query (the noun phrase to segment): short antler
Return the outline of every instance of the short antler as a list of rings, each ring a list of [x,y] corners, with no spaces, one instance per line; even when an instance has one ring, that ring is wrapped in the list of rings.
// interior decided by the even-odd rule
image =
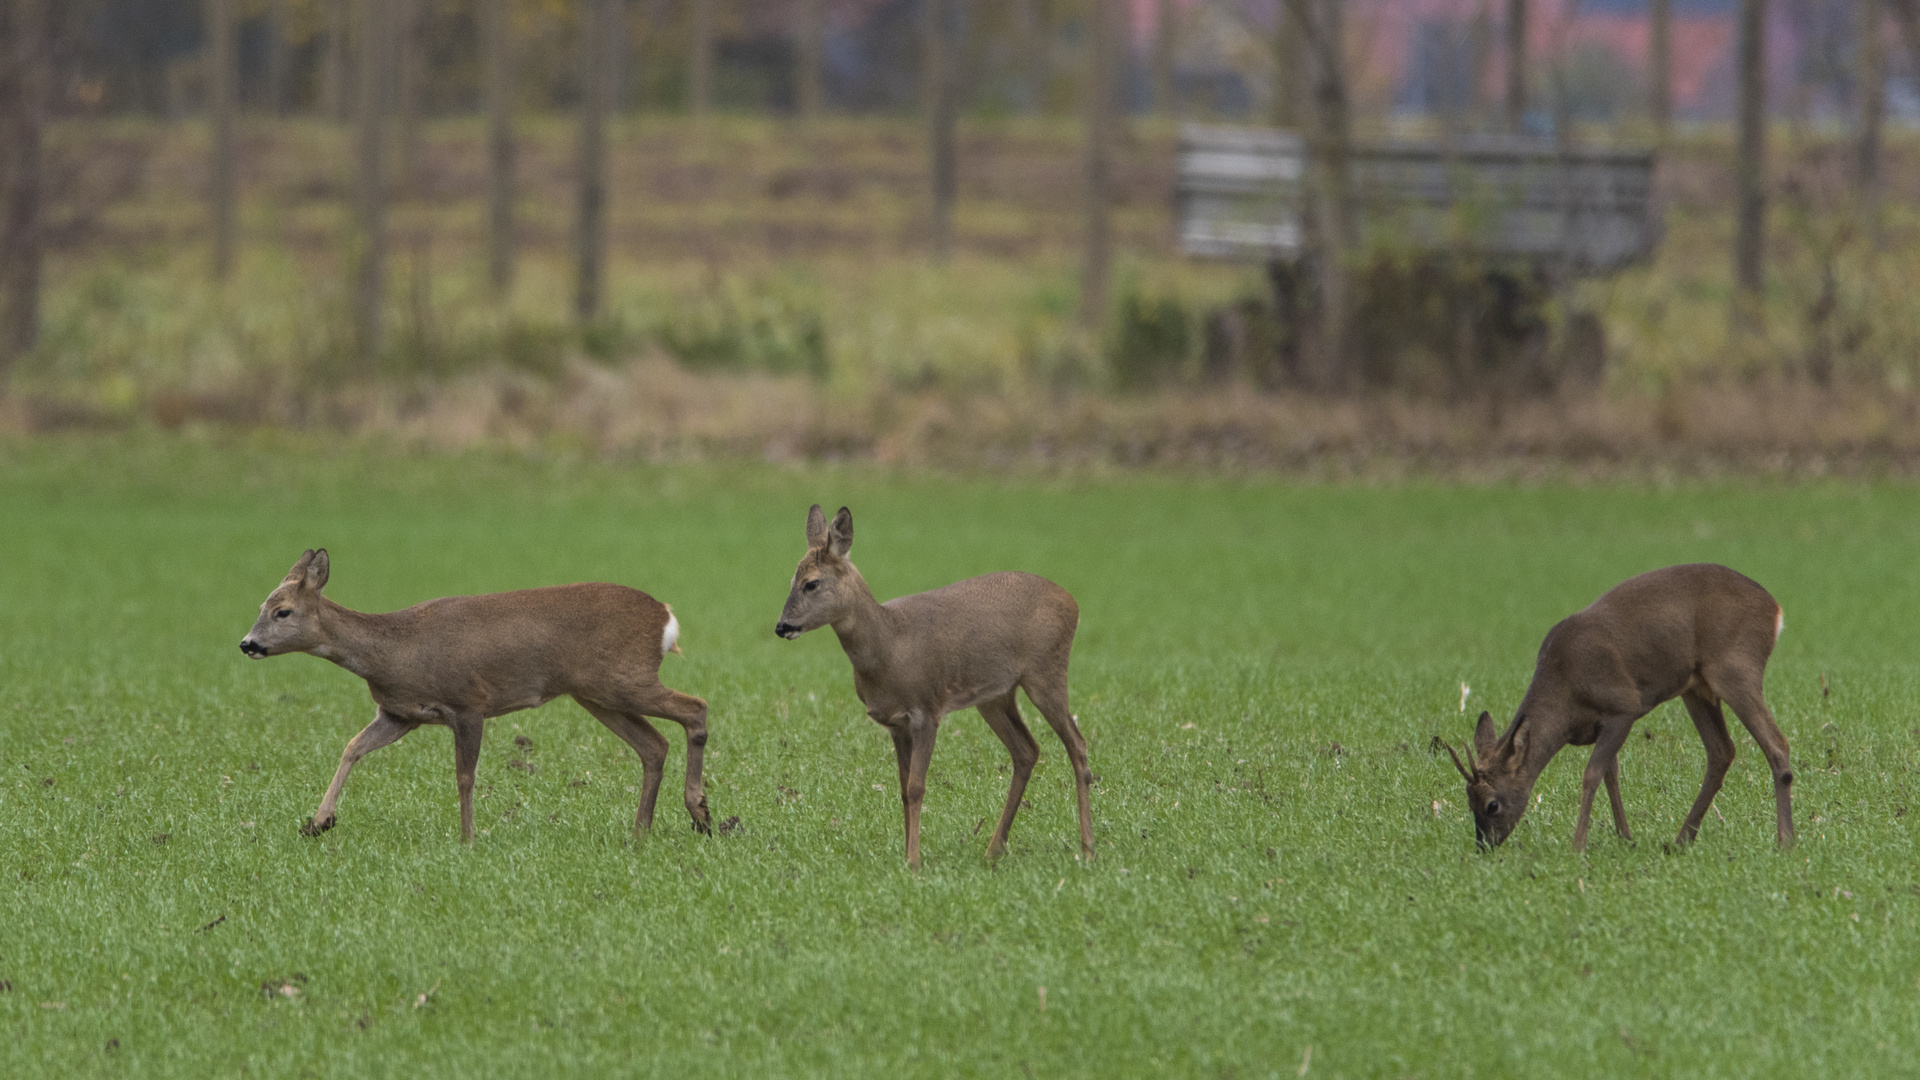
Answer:
[[[1463,764],[1451,744],[1436,738],[1436,742],[1448,752],[1458,770],[1466,781],[1470,784],[1475,781],[1479,770],[1475,761],[1470,747],[1466,747],[1467,763]]]

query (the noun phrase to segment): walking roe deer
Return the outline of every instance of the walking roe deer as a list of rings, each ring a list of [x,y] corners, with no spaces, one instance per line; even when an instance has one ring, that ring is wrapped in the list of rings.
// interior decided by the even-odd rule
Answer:
[[[678,650],[679,624],[668,606],[637,590],[615,584],[574,584],[487,595],[439,598],[391,614],[366,614],[346,608],[321,595],[329,576],[329,555],[320,549],[306,551],[262,605],[259,618],[239,646],[251,658],[303,651],[331,661],[364,679],[377,706],[375,719],[349,741],[321,805],[301,830],[313,837],[336,825],[335,808],[349,773],[360,759],[426,723],[448,726],[453,734],[463,842],[473,839],[472,793],[485,720],[569,695],[635,750],[643,764],[643,784],[635,821],[636,831],[650,828],[669,744],[645,717],[670,719],[684,727],[687,744],[685,803],[696,831],[710,833],[710,818],[701,778],[707,714],[706,701],[663,687],[657,676],[665,652]]]
[[[1093,856],[1090,802],[1091,773],[1084,739],[1068,706],[1068,664],[1079,617],[1077,602],[1062,587],[1033,574],[1008,572],[985,575],[879,604],[848,556],[852,540],[851,514],[843,506],[829,527],[818,504],[809,510],[806,530],[808,551],[799,564],[775,633],[786,640],[831,624],[853,667],[856,690],[870,717],[892,734],[904,809],[907,863],[920,867],[919,824],[928,768],[939,723],[950,712],[974,706],[1011,754],[1013,771],[1006,802],[987,849],[990,860],[1002,854],[1040,749],[1017,708],[1015,689],[1021,687],[1062,740],[1074,771],[1082,855]]]
[[[1605,781],[1618,835],[1631,839],[1619,788],[1618,754],[1635,722],[1662,702],[1681,697],[1706,748],[1707,762],[1702,787],[1677,837],[1678,845],[1692,842],[1736,754],[1720,704],[1729,704],[1761,748],[1773,776],[1779,846],[1793,844],[1789,748],[1762,696],[1764,669],[1784,624],[1782,609],[1762,586],[1729,568],[1712,564],[1689,564],[1652,571],[1625,581],[1551,629],[1541,647],[1531,683],[1509,728],[1497,736],[1488,712],[1481,713],[1464,765],[1451,746],[1443,743],[1466,782],[1478,842],[1488,847],[1502,844],[1525,812],[1535,780],[1564,745],[1594,746],[1584,772],[1573,848],[1584,851],[1596,788]]]

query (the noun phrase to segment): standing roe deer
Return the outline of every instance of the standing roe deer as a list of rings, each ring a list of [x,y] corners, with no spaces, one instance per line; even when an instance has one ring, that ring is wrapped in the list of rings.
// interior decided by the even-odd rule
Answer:
[[[669,744],[644,717],[662,717],[684,726],[688,746],[685,803],[697,832],[710,832],[710,817],[701,780],[707,713],[706,701],[662,686],[657,673],[665,652],[678,650],[679,626],[669,607],[640,591],[614,584],[576,584],[486,595],[441,598],[388,614],[360,614],[321,595],[329,575],[329,554],[321,549],[306,551],[266,601],[240,649],[252,658],[302,651],[330,660],[364,679],[377,706],[376,718],[349,742],[321,805],[301,831],[314,837],[336,824],[334,811],[349,773],[358,760],[426,723],[449,726],[453,734],[463,842],[473,839],[472,793],[485,720],[569,695],[637,752],[643,764],[643,782],[635,830],[650,828]]]
[[[1605,780],[1618,835],[1631,840],[1620,792],[1618,755],[1634,723],[1662,702],[1681,697],[1706,748],[1707,762],[1703,784],[1675,842],[1692,842],[1736,754],[1720,705],[1726,701],[1759,744],[1773,775],[1779,846],[1793,843],[1789,748],[1762,696],[1763,671],[1784,625],[1782,609],[1760,584],[1722,565],[1691,564],[1650,571],[1612,588],[1587,607],[1555,625],[1542,644],[1531,683],[1510,726],[1496,737],[1489,713],[1481,713],[1466,764],[1443,742],[1466,783],[1478,841],[1483,845],[1500,845],[1524,814],[1535,781],[1554,755],[1565,745],[1594,746],[1584,772],[1573,848],[1584,851],[1595,790]]]
[[[988,847],[989,859],[1001,854],[1040,749],[1018,711],[1015,690],[1021,687],[1060,737],[1074,770],[1082,854],[1091,859],[1090,772],[1085,743],[1068,703],[1068,663],[1080,613],[1074,598],[1058,585],[1032,574],[1009,572],[989,574],[879,604],[847,555],[852,541],[851,514],[843,506],[830,527],[817,503],[808,511],[807,553],[799,564],[775,634],[789,640],[823,625],[832,625],[854,669],[856,691],[872,719],[888,729],[894,742],[905,817],[906,855],[909,867],[920,867],[919,824],[928,768],[940,720],[948,713],[974,705],[1011,754],[1013,773],[1005,805]]]

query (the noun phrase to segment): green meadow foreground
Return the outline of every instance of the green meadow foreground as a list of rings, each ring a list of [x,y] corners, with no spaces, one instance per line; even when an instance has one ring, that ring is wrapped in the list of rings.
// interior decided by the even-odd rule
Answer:
[[[1920,489],[1873,484],[1339,488],[1221,477],[966,478],[849,468],[640,467],[488,456],[418,458],[329,445],[123,438],[0,445],[0,1074],[31,1075],[685,1074],[690,1075],[1892,1075],[1920,1061],[1920,894],[1911,825],[1920,814]],[[684,633],[662,681],[711,702],[707,792],[722,835],[698,837],[666,796],[651,837],[629,839],[638,759],[571,701],[491,722],[480,762],[475,844],[461,846],[449,734],[426,728],[359,764],[330,833],[301,837],[346,739],[373,715],[361,681],[312,656],[249,661],[236,648],[262,601],[305,546],[332,552],[331,598],[360,610],[388,610],[433,597],[593,579],[633,584],[673,604]],[[1598,826],[1586,856],[1570,851],[1583,748],[1567,749],[1540,780],[1541,801],[1498,852],[1476,852],[1459,778],[1431,738],[1463,739],[1480,707],[1510,718],[1546,629],[1631,573],[1683,561],[1723,561],[1761,581],[1787,612],[1766,689],[1794,752],[1799,846],[1775,852],[1767,771],[1749,735],[1734,726],[1739,757],[1695,848],[1669,847],[1701,779],[1703,749],[1677,702],[1642,720],[1621,760],[1634,846]],[[1079,599],[1072,700],[1091,747],[1096,861],[1079,862],[1067,757],[1026,703],[1043,755],[1004,860],[982,857],[1006,784],[1007,753],[972,711],[949,718],[930,769],[920,874],[905,869],[892,746],[855,700],[847,661],[829,632],[781,642],[773,635],[812,501],[855,509],[855,560],[881,599],[999,568],[1042,573]],[[670,724],[669,795],[685,747]]]

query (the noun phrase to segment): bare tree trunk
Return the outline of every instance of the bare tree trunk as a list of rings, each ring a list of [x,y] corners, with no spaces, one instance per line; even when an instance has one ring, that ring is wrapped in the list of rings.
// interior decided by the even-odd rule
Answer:
[[[1509,130],[1517,132],[1521,130],[1526,109],[1528,65],[1527,48],[1527,0],[1507,0],[1506,41],[1507,61],[1506,120]]]
[[[1873,7],[1893,14],[1893,21],[1901,33],[1901,40],[1907,43],[1907,61],[1920,66],[1920,10],[1912,0],[1881,0]],[[1881,45],[1880,68],[1882,76],[1876,97],[1881,99],[1877,111],[1885,112],[1885,45]],[[1874,240],[1880,240],[1878,213],[1880,206],[1880,190],[1877,183],[1874,192]],[[1876,148],[1876,162],[1873,169],[1878,176],[1878,148]]]
[[[323,115],[329,120],[344,121],[348,113],[348,82],[349,0],[322,0],[325,6],[324,48],[320,76],[320,104]]]
[[[1909,62],[1920,66],[1920,10],[1916,10],[1916,0],[1886,0],[1886,4],[1894,16],[1909,54]]]
[[[1274,122],[1283,129],[1300,130],[1306,118],[1306,103],[1311,91],[1310,64],[1301,22],[1292,10],[1289,3],[1283,2],[1277,19],[1275,42],[1276,83]]]
[[[1658,139],[1664,144],[1670,133],[1672,109],[1671,92],[1671,23],[1670,0],[1650,0],[1649,115]]]
[[[713,0],[691,0],[691,37],[688,73],[688,102],[691,113],[696,117],[705,117],[711,106],[711,73],[713,46]]]
[[[1738,139],[1736,173],[1737,219],[1733,269],[1737,288],[1731,318],[1736,329],[1755,327],[1762,312],[1762,291],[1764,286],[1766,111],[1765,44],[1766,0],[1740,0],[1738,14]]]
[[[1314,120],[1310,148],[1315,174],[1315,259],[1318,282],[1318,339],[1312,379],[1320,390],[1345,389],[1351,298],[1348,253],[1353,240],[1354,226],[1350,179],[1351,131],[1345,76],[1344,0],[1308,0],[1319,12],[1309,36],[1314,72]]]
[[[0,167],[1,192],[0,215],[0,376],[4,376],[15,361],[33,348],[38,340],[44,247],[44,188],[42,138],[49,80],[47,59],[50,48],[47,0],[0,0],[0,24],[8,31],[0,36]]]
[[[265,15],[266,77],[266,110],[270,116],[277,118],[285,115],[288,72],[288,53],[286,41],[286,0],[268,0]]]
[[[797,106],[802,119],[815,120],[824,113],[824,22],[822,0],[799,0],[797,12],[797,75],[798,81]]]
[[[1050,39],[1050,29],[1041,9],[1041,0],[1014,0],[1015,51],[1018,59],[1021,100],[1018,104],[1022,112],[1031,115],[1043,111],[1047,77],[1047,61]]]
[[[609,49],[618,20],[617,0],[582,0],[578,54],[581,99],[577,154],[576,283],[574,313],[582,324],[599,317],[603,302],[606,249],[607,191],[605,149],[609,91],[608,67]]]
[[[230,276],[234,257],[237,180],[235,125],[237,68],[235,42],[234,0],[206,0],[208,85],[212,138],[209,198],[212,229],[212,270],[215,280],[224,281]]]
[[[1477,0],[1469,27],[1469,72],[1468,112],[1474,125],[1484,123],[1486,107],[1486,84],[1492,52],[1492,17],[1490,8],[1491,0]]]
[[[1178,113],[1174,84],[1174,67],[1176,51],[1176,28],[1177,10],[1174,0],[1157,0],[1151,58],[1152,98],[1154,111],[1164,118],[1176,118]],[[1280,77],[1285,78],[1284,67]]]
[[[1104,321],[1107,309],[1111,253],[1110,216],[1111,192],[1111,147],[1114,123],[1114,46],[1117,0],[1090,0],[1085,111],[1085,230],[1079,318],[1084,329],[1097,331]]]
[[[420,146],[420,90],[423,62],[419,43],[420,0],[391,0],[393,25],[395,68],[395,95],[399,120],[398,157],[396,165],[396,185],[403,198],[409,198],[415,193]]]
[[[358,0],[356,15],[358,54],[356,69],[356,205],[358,251],[353,294],[356,344],[362,369],[370,369],[384,349],[386,337],[387,196],[384,156],[391,57],[390,4],[385,0]]]
[[[1876,222],[1881,181],[1881,148],[1885,106],[1886,60],[1882,0],[1855,0],[1858,42],[1856,57],[1860,112],[1857,150],[1856,193],[1864,217],[1872,231]]]
[[[510,0],[482,0],[481,14],[485,70],[485,103],[487,118],[489,232],[488,237],[489,281],[497,294],[504,296],[512,286],[515,270],[514,203],[515,146],[513,124],[513,48]]]
[[[1350,119],[1345,78],[1344,0],[1283,0],[1283,16],[1294,23],[1304,44],[1311,73],[1311,113],[1307,127],[1308,172],[1303,211],[1305,230],[1305,270],[1315,292],[1308,338],[1301,357],[1301,377],[1311,389],[1329,391],[1343,388],[1346,382],[1346,357],[1351,305],[1348,254],[1355,227],[1349,176],[1351,149]]]
[[[634,45],[632,27],[629,22],[629,10],[632,0],[615,0],[609,16],[609,29],[606,54],[603,59],[606,88],[606,104],[610,123],[616,123],[627,111],[631,103],[632,73]]]
[[[956,145],[957,83],[952,30],[957,0],[926,0],[924,8],[924,48],[931,193],[931,257],[942,264],[951,257],[953,241],[953,216],[957,193],[957,149]]]

